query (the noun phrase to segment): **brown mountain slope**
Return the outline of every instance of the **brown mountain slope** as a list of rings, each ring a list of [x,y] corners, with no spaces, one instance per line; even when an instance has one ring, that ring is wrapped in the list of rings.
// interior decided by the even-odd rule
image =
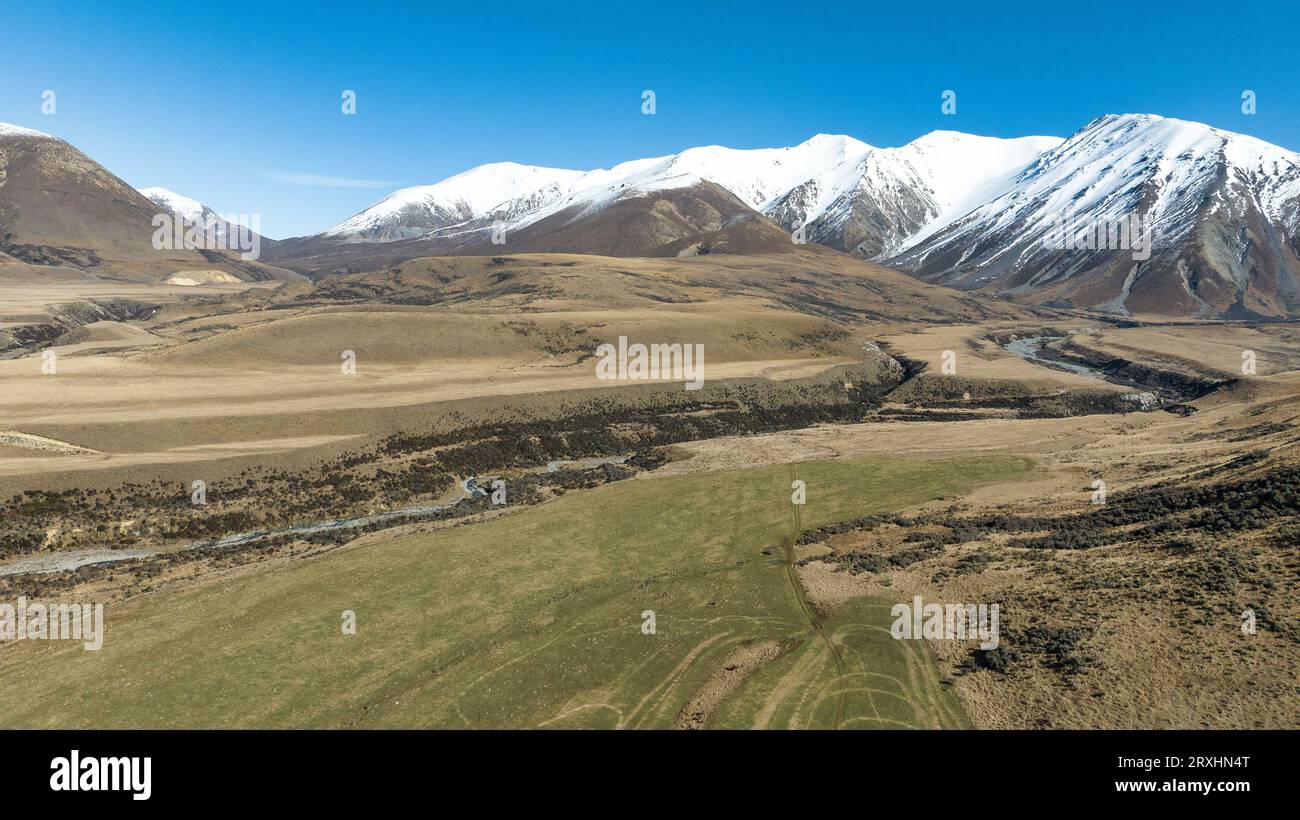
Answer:
[[[182,270],[222,270],[246,281],[294,278],[294,274],[221,250],[155,250],[153,217],[160,212],[159,207],[67,142],[44,134],[0,130],[0,268],[5,278],[64,276],[98,276],[136,281],[156,281]]]
[[[462,255],[494,255],[524,253],[577,253],[620,257],[690,255],[701,253],[782,253],[793,245],[788,234],[719,186],[708,182],[688,188],[667,190],[622,199],[591,214],[575,208],[565,209],[521,230],[505,233],[500,244],[492,242],[492,221],[483,217],[432,238],[386,242],[345,241],[322,235],[282,241],[268,251],[266,259],[314,278],[331,274],[375,270],[420,257]]]

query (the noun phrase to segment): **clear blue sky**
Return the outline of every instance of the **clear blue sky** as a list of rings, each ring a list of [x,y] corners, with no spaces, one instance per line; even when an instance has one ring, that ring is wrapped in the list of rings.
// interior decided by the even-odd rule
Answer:
[[[899,145],[936,128],[999,136],[1066,135],[1103,113],[1145,112],[1196,120],[1300,150],[1300,14],[1293,2],[1092,3],[1004,3],[995,11],[975,2],[872,3],[656,2],[634,3],[436,3],[329,2],[216,5],[3,0],[0,14],[0,120],[43,130],[67,139],[134,186],[160,185],[207,202],[222,213],[260,213],[264,232],[273,238],[317,232],[405,185],[430,183],[480,163],[503,160],[587,169],[707,143],[749,148],[795,144],[818,132],[847,133],[876,146]],[[957,92],[957,116],[942,116],[939,95],[948,88]],[[341,115],[342,90],[357,91],[357,116]],[[1242,89],[1257,92],[1258,114],[1241,114]],[[643,89],[657,92],[657,115],[640,114]],[[56,114],[41,114],[41,93],[56,91]]]

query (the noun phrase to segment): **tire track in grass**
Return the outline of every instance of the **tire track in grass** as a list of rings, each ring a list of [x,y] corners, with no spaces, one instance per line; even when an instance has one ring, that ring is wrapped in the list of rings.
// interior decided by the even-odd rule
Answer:
[[[797,601],[808,620],[810,625],[826,646],[829,651],[837,673],[835,680],[840,689],[832,728],[838,729],[843,724],[846,709],[847,693],[844,683],[847,675],[845,663],[839,647],[834,643],[824,627],[824,619],[807,600],[806,592],[797,574],[795,551],[795,545],[799,536],[803,531],[801,520],[800,505],[792,503],[794,522],[793,533],[785,539],[786,565],[787,576]],[[789,476],[792,484],[797,479],[794,464],[789,464]]]

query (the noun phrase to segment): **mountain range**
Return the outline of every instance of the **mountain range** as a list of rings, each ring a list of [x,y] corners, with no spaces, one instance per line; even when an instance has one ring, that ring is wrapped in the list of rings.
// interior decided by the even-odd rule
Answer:
[[[742,150],[710,145],[586,172],[502,162],[479,166],[437,183],[402,189],[319,234],[266,243],[261,261],[275,270],[291,269],[310,277],[382,268],[421,256],[573,251],[615,256],[785,253],[805,240],[896,268],[928,282],[1041,304],[1111,313],[1216,318],[1260,318],[1300,316],[1300,155],[1257,139],[1192,122],[1143,114],[1100,116],[1066,139],[1044,136],[1003,139],[938,130],[897,148],[877,148],[849,136],[821,134],[792,147]],[[213,209],[158,187],[125,193],[124,184],[60,140],[0,126],[0,253],[34,264],[81,264],[103,255],[85,235],[160,208],[223,229]],[[101,197],[44,197],[43,211],[26,201],[14,206],[16,186],[4,183],[5,168],[22,169],[23,141],[67,153]],[[35,220],[53,200],[66,205],[53,219]],[[39,223],[51,236],[20,240]],[[73,187],[57,176],[45,188]]]
[[[417,255],[538,251],[570,251],[649,256],[714,252],[778,252],[791,248],[793,235],[902,270],[930,282],[1061,307],[1085,308],[1116,314],[1241,318],[1294,316],[1300,313],[1300,155],[1256,139],[1197,123],[1142,114],[1100,116],[1066,139],[1038,136],[1006,140],[937,130],[899,148],[877,148],[847,136],[819,135],[789,148],[742,150],[711,146],[588,172],[504,163],[480,166],[433,185],[405,188],[314,237],[286,241],[271,252],[278,263],[310,273],[373,267]],[[1146,235],[1121,242],[1135,218]],[[498,248],[489,243],[494,224],[507,241]]]
[[[510,250],[564,251],[647,256],[708,252],[778,252],[791,248],[791,231],[802,226],[807,240],[880,260],[916,232],[972,203],[980,191],[1022,169],[1061,140],[1045,136],[1008,140],[937,131],[900,148],[878,149],[849,136],[822,134],[788,148],[739,150],[716,146],[693,148],[671,156],[635,160],[607,169],[580,171],[501,163],[480,166],[436,184],[403,189],[314,237],[288,241],[275,252],[290,267],[323,263],[374,266],[376,255],[490,253],[493,226],[500,225]]]

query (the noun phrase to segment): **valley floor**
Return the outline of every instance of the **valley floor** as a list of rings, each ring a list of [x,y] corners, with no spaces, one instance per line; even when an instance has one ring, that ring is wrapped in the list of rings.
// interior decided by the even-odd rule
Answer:
[[[837,270],[820,255],[649,261],[550,256],[412,261],[393,271],[272,287],[97,285],[68,303],[100,305],[91,313],[0,290],[0,332],[8,333],[0,443],[0,599],[106,601],[104,649],[41,640],[0,643],[0,722],[7,726],[784,727],[1296,727],[1300,708],[1300,563],[1297,559],[1300,343],[1292,324],[1114,322],[932,294],[859,263]],[[708,352],[706,387],[597,381],[590,350],[621,335],[656,342],[702,342]],[[926,602],[1000,604],[1002,648],[986,652],[969,640],[894,640],[891,609],[920,595]],[[285,527],[443,505],[437,514],[329,532],[285,534]],[[5,575],[2,568],[37,559],[49,567],[87,550],[124,559],[65,571]],[[500,507],[466,488],[503,478],[510,499]],[[1044,339],[1040,362],[1007,350],[1009,339]],[[247,532],[281,533],[215,548],[202,545]],[[795,481],[805,482],[806,505],[792,504]],[[1258,372],[1241,374],[1247,351]],[[41,372],[51,350],[58,372]]]

